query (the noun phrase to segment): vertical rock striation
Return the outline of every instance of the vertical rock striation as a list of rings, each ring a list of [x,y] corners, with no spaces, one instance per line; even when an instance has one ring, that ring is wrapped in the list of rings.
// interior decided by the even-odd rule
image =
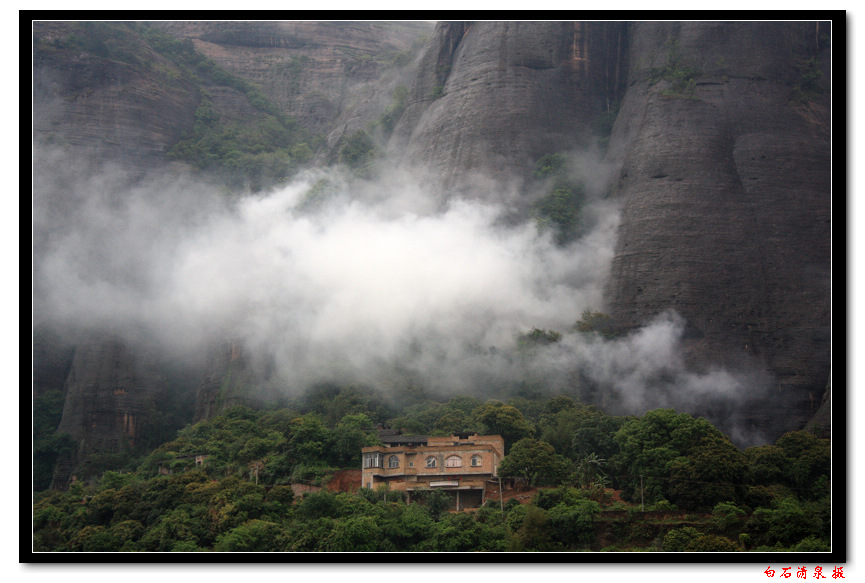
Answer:
[[[687,319],[689,360],[698,369],[716,366],[767,371],[775,378],[759,405],[745,412],[753,427],[772,435],[802,427],[820,406],[829,375],[830,353],[830,162],[828,82],[829,54],[816,23],[638,23],[631,25],[629,86],[610,142],[609,157],[622,165],[612,193],[622,201],[622,217],[608,292],[610,312],[623,329],[637,328],[659,313],[672,308]],[[825,74],[816,87],[806,76],[818,69]],[[677,73],[692,77],[691,85],[675,83]]]
[[[625,44],[624,27],[619,23],[549,22],[458,22],[439,24],[420,66],[407,109],[396,128],[394,139],[401,149],[406,146],[409,157],[429,165],[439,173],[445,186],[455,185],[472,173],[524,176],[542,155],[588,145],[595,122],[617,96],[625,70],[620,50]]]
[[[66,398],[62,417],[57,433],[70,435],[76,444],[76,451],[68,458],[58,462],[54,475],[54,487],[61,487],[69,483],[77,465],[85,460],[92,452],[132,452],[144,435],[150,413],[160,393],[165,387],[163,378],[159,373],[154,360],[145,350],[131,345],[117,334],[93,334],[77,347],[65,386]]]

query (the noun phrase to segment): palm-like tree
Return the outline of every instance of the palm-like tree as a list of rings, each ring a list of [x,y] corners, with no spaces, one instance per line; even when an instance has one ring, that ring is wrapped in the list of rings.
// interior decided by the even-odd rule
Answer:
[[[260,472],[264,469],[265,465],[264,460],[254,460],[248,464],[250,471],[250,475],[255,477],[255,484],[258,485]]]

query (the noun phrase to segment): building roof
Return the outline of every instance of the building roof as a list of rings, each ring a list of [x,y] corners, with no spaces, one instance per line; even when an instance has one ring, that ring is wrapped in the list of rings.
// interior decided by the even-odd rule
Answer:
[[[426,445],[428,440],[428,435],[380,435],[379,438],[385,445],[406,445],[410,444],[421,445]]]

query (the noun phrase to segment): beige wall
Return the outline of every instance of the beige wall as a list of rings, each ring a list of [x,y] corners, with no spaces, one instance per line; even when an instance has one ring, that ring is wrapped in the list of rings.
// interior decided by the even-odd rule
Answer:
[[[375,446],[363,448],[362,453],[381,453],[383,457],[383,468],[362,468],[362,487],[373,487],[386,481],[391,488],[403,490],[405,486],[397,486],[398,482],[408,481],[410,487],[417,487],[417,481],[428,482],[435,479],[446,480],[450,477],[461,477],[465,480],[474,479],[482,484],[485,477],[495,476],[498,464],[503,454],[504,442],[502,436],[473,436],[461,440],[455,436],[445,437],[429,437],[427,445],[414,447],[396,446]],[[458,467],[447,467],[446,460],[452,456],[458,456],[463,464]],[[393,468],[389,467],[390,456],[397,456],[398,467]],[[480,466],[472,466],[471,462],[473,455],[480,455]],[[426,459],[432,456],[436,462],[435,467],[427,467]]]

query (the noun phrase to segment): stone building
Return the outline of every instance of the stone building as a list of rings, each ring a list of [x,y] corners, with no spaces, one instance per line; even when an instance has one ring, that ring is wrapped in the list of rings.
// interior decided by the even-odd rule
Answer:
[[[497,480],[497,467],[504,454],[504,439],[498,435],[484,435],[462,433],[444,437],[433,437],[418,435],[384,435],[380,437],[384,445],[362,448],[362,486],[373,489],[384,485],[387,489],[405,492],[408,502],[420,492],[438,489],[447,492],[452,498],[452,509],[458,510],[479,507],[486,499],[487,482]]]

